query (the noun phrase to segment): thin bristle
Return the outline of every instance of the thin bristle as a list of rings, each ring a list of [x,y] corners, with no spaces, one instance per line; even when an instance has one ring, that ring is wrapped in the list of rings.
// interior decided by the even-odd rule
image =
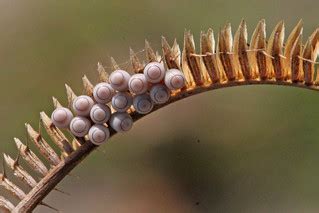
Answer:
[[[52,101],[53,101],[54,108],[58,108],[63,106],[62,105],[55,97],[52,97]]]
[[[74,99],[77,97],[69,85],[65,84],[66,91],[68,103],[68,106],[71,107]]]
[[[119,66],[113,57],[110,57],[111,63],[111,69],[114,70],[120,70],[120,67]]]
[[[83,84],[84,90],[86,94],[87,95],[92,97],[93,95],[93,90],[94,86],[93,85],[89,80],[85,74],[82,78],[82,82]]]
[[[139,73],[143,71],[144,67],[140,61],[136,54],[133,50],[134,49],[130,48],[130,60],[133,70],[135,73]]]
[[[156,54],[150,45],[150,44],[146,39],[145,42],[145,47],[146,57],[149,62],[155,62],[157,61],[157,57]]]
[[[109,80],[109,75],[105,70],[103,66],[100,62],[98,62],[97,67],[97,69],[100,83],[101,82],[108,82]]]

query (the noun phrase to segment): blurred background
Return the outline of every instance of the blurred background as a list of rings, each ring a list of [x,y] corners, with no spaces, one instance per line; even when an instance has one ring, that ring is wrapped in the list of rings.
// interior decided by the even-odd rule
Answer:
[[[64,212],[247,212],[318,212],[319,208],[319,124],[319,94],[312,91],[275,86],[248,86],[213,91],[178,102],[156,112],[137,122],[129,133],[115,137],[92,154],[57,186],[72,195],[70,196],[53,191],[44,201]],[[243,17],[247,22],[250,35],[259,19],[266,18],[268,35],[279,20],[285,20],[287,35],[300,18],[304,20],[304,41],[318,26],[318,14],[319,0],[266,0],[262,1],[244,0],[239,1],[221,0],[206,1],[202,0],[143,0],[139,1],[123,0],[94,0],[42,1],[36,0],[20,1],[0,0],[0,121],[1,140],[0,150],[15,156],[16,152],[12,137],[18,137],[25,142],[26,138],[24,123],[29,122],[37,129],[40,111],[52,112],[51,95],[56,97],[66,105],[64,83],[68,83],[78,95],[82,92],[81,77],[85,74],[95,83],[97,79],[96,66],[98,60],[108,67],[112,55],[123,67],[129,56],[129,46],[138,52],[144,48],[144,38],[148,39],[154,49],[160,50],[160,39],[163,34],[171,43],[175,37],[181,45],[184,29],[193,31],[198,47],[200,31],[212,27],[216,33],[226,22],[231,22],[234,32]],[[34,212],[54,212],[40,205]]]

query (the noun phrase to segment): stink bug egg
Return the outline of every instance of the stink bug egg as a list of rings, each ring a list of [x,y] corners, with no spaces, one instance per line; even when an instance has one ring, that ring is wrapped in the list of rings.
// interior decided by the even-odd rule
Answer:
[[[162,104],[167,102],[169,100],[170,96],[170,92],[168,88],[164,85],[160,84],[157,84],[152,87],[150,91],[150,96],[154,103],[158,104]]]
[[[96,145],[100,145],[105,142],[107,141],[110,136],[110,133],[108,128],[102,125],[96,124],[92,126],[89,131],[88,136],[91,142]]]
[[[74,117],[71,121],[70,126],[70,130],[72,133],[74,135],[78,137],[84,137],[88,132],[90,128],[91,124],[89,120],[87,118],[78,116],[79,117]]]
[[[90,112],[90,117],[93,122],[97,124],[101,124],[106,123],[109,119],[111,115],[111,111],[109,107],[105,105],[101,104],[97,104],[93,106]]]
[[[137,94],[137,95],[142,94],[146,92],[148,88],[148,84],[145,75],[141,74],[134,74],[130,79],[128,85],[129,85],[129,89],[132,93]]]
[[[132,95],[130,93],[126,92],[118,92],[114,97],[113,95],[112,102],[112,106],[116,111],[121,112],[125,112],[129,109],[132,104]]]
[[[185,77],[183,73],[179,70],[175,69],[171,69],[167,71],[165,75],[165,85],[171,90],[175,90],[183,88],[185,84]]]
[[[61,107],[57,107],[52,113],[51,118],[52,122],[56,127],[61,128],[68,128],[69,125],[73,117],[73,115],[71,111],[67,108]]]
[[[128,83],[130,78],[130,74],[127,72],[123,70],[116,70],[110,74],[109,79],[111,85],[115,90],[120,91],[127,91],[128,89]]]
[[[131,117],[128,113],[117,112],[113,114],[112,115],[109,122],[110,126],[117,132],[123,132],[128,131],[132,128],[133,124],[133,121]]]
[[[136,96],[135,96],[133,100],[133,105],[136,111],[141,114],[146,114],[150,112],[153,108],[154,105],[152,100],[148,94],[144,94]]]
[[[94,104],[94,102],[91,97],[85,95],[81,95],[74,99],[73,104],[73,109],[76,114],[80,116],[88,116],[92,107]]]
[[[110,84],[106,83],[99,83],[94,87],[93,92],[94,99],[95,99],[97,103],[105,104],[111,101],[111,100],[115,93],[115,91]]]
[[[148,64],[147,64],[144,69],[144,74],[148,82],[155,83],[157,83],[164,79],[165,73],[165,69],[163,64],[158,62],[152,62]]]

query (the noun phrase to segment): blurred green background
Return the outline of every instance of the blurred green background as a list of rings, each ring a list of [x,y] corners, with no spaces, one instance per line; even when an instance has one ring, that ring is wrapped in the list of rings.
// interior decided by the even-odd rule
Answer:
[[[44,201],[66,212],[318,212],[319,208],[319,124],[319,94],[301,89],[271,86],[248,86],[213,91],[175,103],[140,120],[129,133],[116,136],[92,154],[60,184],[59,188],[71,194],[71,197],[53,191]],[[51,95],[55,96],[65,104],[64,83],[68,83],[78,94],[82,92],[81,77],[85,73],[95,83],[97,78],[95,70],[98,60],[108,67],[111,55],[121,64],[128,60],[129,46],[138,51],[144,49],[144,39],[148,38],[154,49],[160,50],[160,39],[163,34],[171,43],[175,37],[181,45],[184,29],[190,29],[194,34],[198,47],[199,31],[211,27],[217,32],[227,21],[233,24],[234,31],[243,17],[247,22],[250,35],[259,19],[266,18],[268,36],[278,20],[285,19],[287,35],[301,17],[304,21],[304,41],[318,25],[319,0],[268,0],[262,1],[244,0],[240,1],[220,0],[205,1],[201,0],[147,0],[141,1],[101,0],[35,1],[0,0],[0,91],[1,103],[0,108],[1,152],[5,151],[15,156],[13,137],[18,137],[25,141],[24,123],[29,122],[37,128],[40,111],[52,112]],[[39,206],[35,212],[52,212],[46,208]]]

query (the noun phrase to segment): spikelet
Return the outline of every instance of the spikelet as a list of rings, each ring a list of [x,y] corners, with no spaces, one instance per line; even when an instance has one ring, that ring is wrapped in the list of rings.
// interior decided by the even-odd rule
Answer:
[[[158,62],[156,53],[154,51],[150,45],[150,44],[146,39],[145,41],[145,47],[146,57],[148,62]]]
[[[87,95],[91,97],[93,97],[93,90],[94,86],[93,85],[89,80],[85,74],[82,78],[82,82],[83,84],[84,90],[86,94]]]
[[[255,69],[254,73],[258,75],[261,80],[271,79],[271,75],[272,67],[269,63],[267,59],[266,50],[266,27],[265,20],[261,20],[257,25],[252,36],[250,46],[250,50],[255,53],[255,57],[251,60],[252,62],[252,69]]]
[[[220,82],[221,78],[221,70],[218,65],[218,61],[216,52],[215,51],[215,41],[213,31],[212,29],[208,29],[207,33],[201,32],[201,39],[200,44],[201,42],[201,48],[202,60],[208,74],[210,78],[212,83],[215,83]]]
[[[143,72],[144,67],[143,65],[140,61],[136,54],[133,50],[134,49],[130,48],[130,60],[133,70],[135,73],[139,73]]]
[[[109,75],[105,70],[103,66],[100,62],[98,62],[97,67],[97,69],[100,83],[101,82],[108,82],[109,80]]]

